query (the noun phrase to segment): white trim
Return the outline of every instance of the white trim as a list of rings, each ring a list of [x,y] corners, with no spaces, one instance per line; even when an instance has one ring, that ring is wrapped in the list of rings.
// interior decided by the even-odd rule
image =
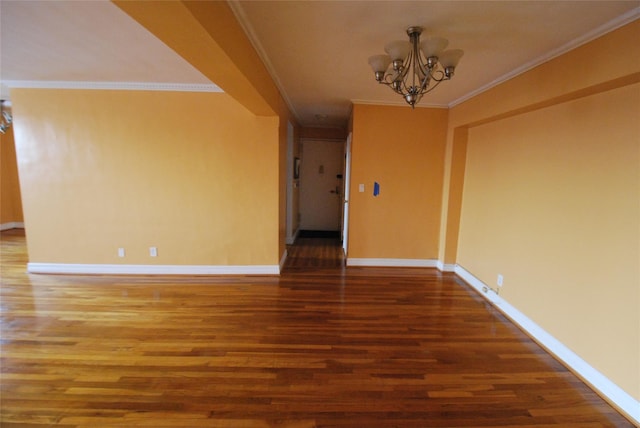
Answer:
[[[436,260],[430,259],[398,259],[376,258],[347,258],[347,266],[358,266],[381,267],[421,267],[434,268],[438,266]]]
[[[278,275],[280,272],[278,265],[136,265],[114,264],[74,264],[52,263],[28,263],[27,268],[27,273],[60,274],[102,274],[125,275]]]
[[[283,270],[286,260],[288,256],[288,251],[289,250],[285,249],[279,263],[279,269],[278,273],[279,273]]]
[[[104,82],[82,81],[39,81],[17,80],[7,80],[0,82],[10,88],[49,89],[73,89],[96,90],[131,90],[154,91],[198,92],[213,92],[217,93],[224,92],[221,88],[214,84],[167,83],[143,82]]]
[[[14,229],[19,228],[24,229],[25,227],[23,222],[10,222],[6,223],[0,224],[0,230],[4,231],[5,230]]]
[[[564,54],[623,26],[637,19],[640,15],[640,7],[637,7],[590,31],[539,57],[532,60],[484,85],[477,89],[472,91],[453,101],[447,105],[451,108],[511,79],[553,59]]]
[[[635,399],[559,341],[493,291],[491,288],[457,264],[454,272],[502,312],[531,336],[539,344],[569,367],[588,384],[597,391],[628,417],[632,419],[635,423],[640,425],[640,401]]]
[[[440,271],[445,272],[454,272],[456,265],[454,264],[446,264],[439,260],[437,262],[437,267]]]
[[[303,122],[300,119],[301,117],[295,107],[285,90],[283,85],[276,71],[258,37],[254,29],[246,15],[240,1],[228,1],[227,3],[234,14],[238,22],[243,29],[274,82],[286,104],[290,111],[299,123]]]

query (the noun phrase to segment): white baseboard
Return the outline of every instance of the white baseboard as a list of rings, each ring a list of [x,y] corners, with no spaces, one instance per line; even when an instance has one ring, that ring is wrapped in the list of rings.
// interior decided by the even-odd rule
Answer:
[[[380,267],[424,267],[433,268],[437,267],[437,261],[432,259],[396,259],[374,258],[347,258],[347,266],[357,266]]]
[[[20,228],[24,229],[24,227],[25,227],[23,222],[8,222],[6,223],[0,224],[0,229],[1,231],[6,230],[18,228]]]
[[[445,272],[454,272],[455,270],[456,265],[454,264],[445,264],[439,260],[437,262],[437,267],[440,271]]]
[[[280,269],[278,265],[163,265],[137,265],[115,264],[73,264],[51,263],[28,263],[27,270],[30,273],[53,274],[101,274],[124,275],[279,275]]]
[[[640,426],[640,402],[634,398],[585,361],[563,344],[496,293],[489,287],[462,267],[456,264],[455,273],[460,277],[520,327],[549,352],[569,367],[588,384],[610,402],[615,407]]]

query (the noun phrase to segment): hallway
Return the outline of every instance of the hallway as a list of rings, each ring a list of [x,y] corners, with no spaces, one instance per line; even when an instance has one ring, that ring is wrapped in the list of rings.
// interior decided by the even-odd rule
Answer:
[[[285,271],[309,268],[343,268],[345,262],[340,240],[339,238],[321,237],[298,237],[293,245],[287,246],[288,256],[284,268]]]

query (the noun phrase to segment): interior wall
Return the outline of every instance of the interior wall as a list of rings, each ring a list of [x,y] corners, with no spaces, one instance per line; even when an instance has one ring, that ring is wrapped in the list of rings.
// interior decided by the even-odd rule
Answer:
[[[440,242],[440,261],[447,266],[456,263],[457,251],[460,204],[450,204],[449,199],[455,200],[461,197],[462,187],[454,184],[464,179],[464,168],[456,167],[464,156],[457,147],[465,141],[460,131],[467,127],[489,122],[567,101],[633,83],[640,78],[640,56],[627,54],[635,51],[638,38],[640,38],[640,20],[636,20],[559,56],[499,85],[477,95],[450,109],[447,139],[447,153],[445,169],[446,177],[443,193],[447,199],[443,202],[442,221],[442,234]],[[459,156],[451,156],[455,151]]]
[[[495,286],[498,273],[504,275],[504,284],[500,291],[502,297],[633,396],[640,399],[640,318],[638,310],[640,299],[640,128],[636,125],[640,112],[640,85],[636,84],[601,93],[472,128],[469,136],[458,254],[458,263],[488,285]]]
[[[286,248],[287,140],[287,123],[291,122],[298,133],[298,124],[268,71],[240,25],[231,9],[232,4],[222,1],[183,1],[157,2],[125,0],[112,2],[170,47],[235,100],[254,114],[261,117],[275,117],[279,119],[279,155],[275,164],[270,165],[278,169],[279,185],[278,203],[279,213],[277,226],[279,243],[277,251],[279,259],[285,254]]]
[[[12,93],[18,157],[30,262],[49,263],[199,265],[278,265],[279,181],[279,122],[277,117],[257,117],[227,95],[220,93],[202,93],[15,89]],[[158,257],[149,257],[149,246],[158,247]],[[126,257],[118,258],[118,247],[125,247]]]
[[[298,230],[299,224],[298,211],[299,213],[299,189],[297,180],[293,180],[289,182],[287,174],[289,167],[292,171],[292,165],[289,164],[288,151],[290,124],[293,129],[293,158],[300,157],[300,148],[299,127],[282,99],[280,101],[279,115],[275,117],[279,122],[279,138],[278,142],[280,155],[277,167],[279,176],[279,203],[278,254],[282,262],[286,256],[287,234],[287,226],[286,222],[287,212],[287,194],[288,190],[287,186],[293,186],[290,190],[292,193],[292,231]]]
[[[23,215],[20,188],[19,183],[13,129],[13,125],[7,129],[5,134],[0,134],[0,210],[0,224],[10,226],[23,222]]]
[[[342,141],[346,140],[348,133],[346,129],[342,128],[332,128],[310,127],[300,127],[300,139],[321,140],[338,140]]]
[[[483,93],[451,109],[447,142],[446,188],[442,219],[441,256],[446,264],[455,262],[490,287],[497,288],[497,274],[505,275],[501,297],[635,399],[640,400],[640,315],[637,310],[640,300],[639,165],[638,144],[640,138],[637,120],[640,115],[640,56],[627,54],[635,50],[640,34],[640,21],[634,21]]]
[[[395,107],[358,104],[353,109],[353,128],[348,258],[402,259],[437,259],[438,247],[448,109]],[[374,181],[380,184],[380,196],[373,196]],[[359,191],[360,184],[364,184],[364,192]]]

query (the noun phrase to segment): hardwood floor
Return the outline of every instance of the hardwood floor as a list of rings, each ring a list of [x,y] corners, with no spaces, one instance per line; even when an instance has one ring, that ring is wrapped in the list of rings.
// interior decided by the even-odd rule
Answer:
[[[0,426],[5,427],[294,427],[628,427],[632,425],[455,276],[428,269],[344,268],[334,249],[292,246],[290,261],[281,277],[66,276],[25,274],[26,250],[22,232],[2,231]],[[324,254],[329,261],[314,259],[316,253]]]
[[[284,269],[290,272],[302,270],[308,268],[342,268],[344,264],[343,252],[339,238],[298,238],[295,243],[287,248],[288,254]]]

